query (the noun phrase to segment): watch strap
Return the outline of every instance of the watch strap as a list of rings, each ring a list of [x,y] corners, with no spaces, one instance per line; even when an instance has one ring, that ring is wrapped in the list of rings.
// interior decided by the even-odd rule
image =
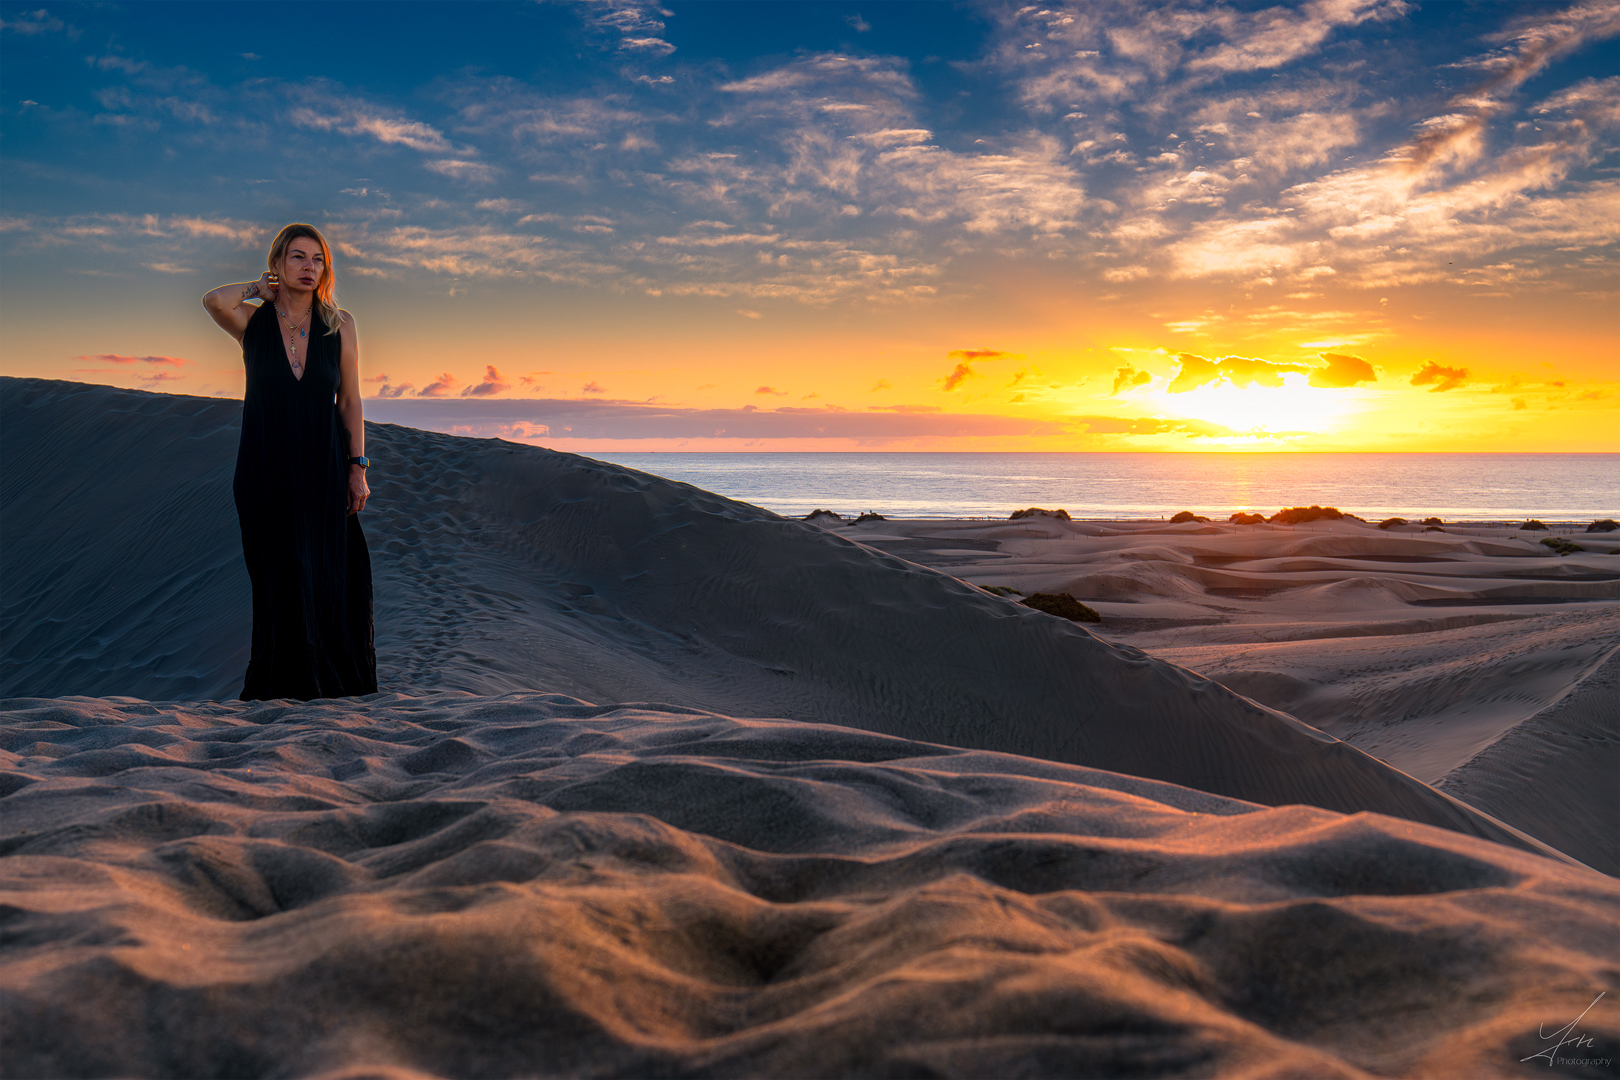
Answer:
[[[368,457],[360,456],[355,456],[348,459],[349,464],[354,465],[358,465],[364,469],[369,468],[371,461]]]

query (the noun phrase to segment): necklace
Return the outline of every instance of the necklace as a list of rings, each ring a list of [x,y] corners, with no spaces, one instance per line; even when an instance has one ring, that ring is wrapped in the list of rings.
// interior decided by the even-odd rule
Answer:
[[[309,316],[313,308],[313,303],[310,308],[305,313],[295,324],[291,319],[280,307],[276,306],[277,313],[288,326],[288,344],[290,365],[295,375],[301,374],[305,364],[298,359],[297,350],[298,339],[307,338],[307,330],[303,328],[303,324],[308,321]]]

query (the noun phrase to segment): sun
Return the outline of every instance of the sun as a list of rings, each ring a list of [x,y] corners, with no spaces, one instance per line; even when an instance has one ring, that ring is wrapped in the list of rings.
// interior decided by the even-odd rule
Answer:
[[[1235,432],[1298,432],[1321,433],[1336,430],[1356,410],[1358,394],[1341,389],[1327,389],[1309,386],[1305,374],[1288,374],[1280,387],[1236,386],[1224,380],[1208,384],[1194,390],[1173,394],[1159,389],[1150,395],[1156,406],[1167,414],[1218,424]]]

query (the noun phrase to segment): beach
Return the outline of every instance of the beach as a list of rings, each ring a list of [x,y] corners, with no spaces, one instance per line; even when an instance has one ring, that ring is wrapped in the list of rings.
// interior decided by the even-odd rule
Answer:
[[[251,612],[229,488],[240,404],[42,380],[4,379],[4,770],[6,1070],[13,1075],[496,1076],[1514,1076],[1537,1068],[1545,1033],[1579,1020],[1591,1055],[1614,1059],[1620,740],[1620,533],[1563,535],[1586,550],[1561,555],[1512,524],[1380,528],[1354,519],[1241,526],[1219,521],[792,520],[648,473],[519,444],[370,424],[373,499],[364,517],[375,577],[380,695],[312,702],[237,702]],[[1075,623],[1021,603],[1035,593],[1067,593],[1101,618]]]

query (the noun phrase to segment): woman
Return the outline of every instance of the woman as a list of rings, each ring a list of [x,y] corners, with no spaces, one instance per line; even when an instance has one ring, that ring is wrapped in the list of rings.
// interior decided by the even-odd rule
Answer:
[[[270,247],[267,270],[256,282],[227,285],[208,293],[202,302],[213,319],[242,344],[246,389],[234,492],[253,598],[252,650],[241,699],[309,699],[361,695],[377,691],[369,555],[357,515],[369,497],[355,325],[350,314],[336,307],[331,249],[314,226],[294,223],[281,230]]]

